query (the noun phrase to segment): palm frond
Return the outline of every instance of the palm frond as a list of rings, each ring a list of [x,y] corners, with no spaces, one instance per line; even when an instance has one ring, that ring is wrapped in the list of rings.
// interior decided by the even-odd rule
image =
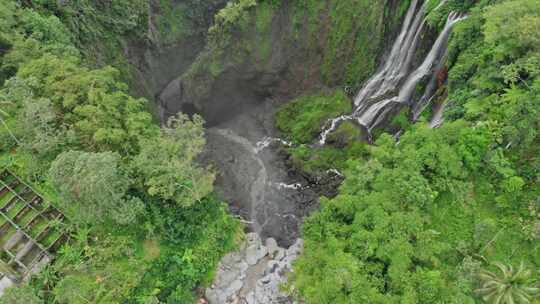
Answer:
[[[480,287],[474,291],[487,303],[494,304],[530,304],[540,293],[540,286],[534,284],[533,279],[533,272],[525,266],[523,262],[516,268],[511,265],[506,265],[500,262],[496,262],[492,264],[497,270],[497,272],[493,272],[486,270],[482,270],[478,272],[477,277],[480,282]]]

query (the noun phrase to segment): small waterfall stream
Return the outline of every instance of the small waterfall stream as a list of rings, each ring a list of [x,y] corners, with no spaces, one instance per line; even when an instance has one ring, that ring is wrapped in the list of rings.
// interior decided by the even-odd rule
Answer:
[[[453,27],[456,23],[466,18],[466,16],[455,12],[449,14],[446,24],[423,61],[416,69],[411,66],[423,31],[426,25],[426,2],[420,6],[419,0],[413,0],[407,12],[400,32],[394,43],[386,61],[382,68],[364,84],[354,100],[354,110],[352,114],[340,116],[329,121],[322,130],[319,143],[325,145],[328,134],[337,129],[342,122],[349,120],[354,120],[364,127],[370,139],[372,130],[380,126],[399,111],[403,106],[411,107],[413,120],[417,120],[421,113],[430,103],[437,86],[437,72],[443,68],[446,55],[448,38]],[[419,83],[429,77],[431,77],[421,98],[417,101],[413,100],[415,90]],[[439,9],[446,1],[442,1],[435,9]]]
[[[293,144],[290,142],[280,138],[270,137],[265,137],[264,139],[257,142],[254,149],[255,153],[259,153],[274,143],[278,143],[284,146],[291,147]]]

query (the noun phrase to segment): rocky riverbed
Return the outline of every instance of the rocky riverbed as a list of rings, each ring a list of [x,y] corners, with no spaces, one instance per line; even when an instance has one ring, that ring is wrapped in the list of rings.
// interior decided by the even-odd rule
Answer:
[[[285,142],[278,140],[272,140],[276,135],[274,130],[272,117],[276,107],[272,100],[267,100],[251,107],[242,109],[235,117],[211,126],[207,130],[207,148],[203,158],[204,162],[215,167],[217,172],[216,189],[223,198],[230,203],[230,210],[242,219],[246,226],[247,234],[238,251],[231,253],[222,259],[213,284],[205,292],[206,300],[212,304],[256,304],[292,303],[291,299],[279,289],[287,280],[287,275],[292,269],[292,264],[301,251],[303,243],[299,236],[300,226],[303,218],[318,206],[318,194],[310,187],[309,182],[288,167],[286,162],[287,156],[282,150]]]
[[[309,182],[288,167],[286,163],[287,155],[282,151],[283,143],[266,139],[275,137],[272,118],[274,106],[270,100],[244,110],[231,119],[210,127],[207,132],[207,148],[204,157],[205,162],[215,167],[218,174],[216,182],[216,188],[219,193],[231,206],[231,211],[243,219],[247,226],[247,231],[258,233],[263,240],[270,237],[274,238],[280,246],[287,247],[293,244],[299,236],[299,231],[302,218],[317,207],[318,194],[310,187]]]
[[[299,238],[287,249],[279,247],[275,239],[269,238],[263,242],[257,233],[250,233],[246,235],[246,239],[239,250],[224,257],[220,264],[213,284],[205,292],[206,301],[211,304],[261,304],[294,303],[283,290],[283,285],[287,280],[287,276],[292,270],[292,264],[301,252],[304,242]]]

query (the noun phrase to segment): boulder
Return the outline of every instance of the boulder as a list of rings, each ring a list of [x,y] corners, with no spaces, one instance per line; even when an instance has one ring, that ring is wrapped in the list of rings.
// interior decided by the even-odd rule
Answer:
[[[268,254],[272,257],[273,257],[275,252],[279,250],[278,244],[274,238],[269,238],[265,240],[265,245],[268,251]]]

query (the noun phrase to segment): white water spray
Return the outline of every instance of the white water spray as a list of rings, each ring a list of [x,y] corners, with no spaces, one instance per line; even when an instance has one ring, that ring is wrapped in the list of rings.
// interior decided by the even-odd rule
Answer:
[[[280,138],[265,137],[264,139],[256,143],[254,150],[254,151],[257,155],[259,153],[268,147],[273,143],[277,143],[276,142],[288,147],[292,146],[292,143],[287,141]]]

